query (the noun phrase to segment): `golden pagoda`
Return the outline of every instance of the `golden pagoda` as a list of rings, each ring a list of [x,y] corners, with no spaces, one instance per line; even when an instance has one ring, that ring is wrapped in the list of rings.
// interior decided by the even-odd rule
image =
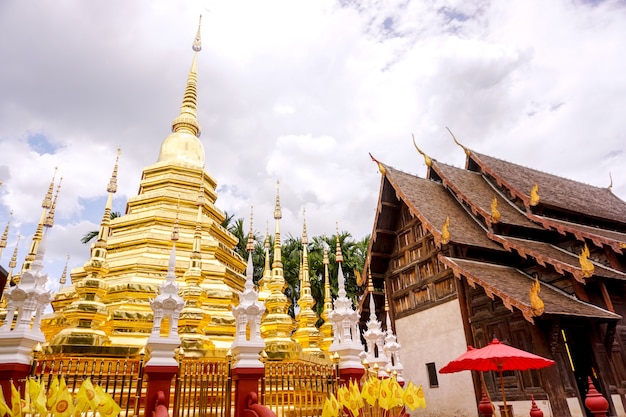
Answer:
[[[204,170],[205,151],[200,139],[200,125],[197,119],[197,55],[201,48],[199,26],[193,45],[194,54],[179,114],[172,123],[172,133],[162,142],[157,162],[143,169],[138,196],[129,198],[125,214],[110,221],[105,231],[108,236],[101,236],[92,249],[92,260],[96,246],[106,254],[107,271],[100,270],[104,290],[97,295],[106,308],[105,321],[100,328],[106,337],[97,339],[103,345],[91,349],[110,354],[135,355],[144,347],[152,329],[153,315],[150,304],[167,273],[171,246],[170,234],[178,218],[179,238],[177,243],[176,276],[182,293],[187,295],[186,304],[202,309],[205,322],[193,324],[208,341],[204,346],[226,351],[234,340],[235,322],[229,306],[238,304],[237,293],[243,289],[245,262],[233,249],[238,239],[220,225],[226,216],[215,206],[217,182]],[[72,269],[70,273],[72,284],[59,291],[52,303],[54,312],[45,317],[43,328],[47,341],[59,330],[71,333],[76,326],[67,320],[66,313],[82,297],[80,288],[85,279],[92,279],[95,271],[88,265]],[[191,325],[191,316],[185,317],[183,312],[180,322],[182,343],[185,347],[185,334]],[[64,348],[50,347],[68,354],[75,354],[84,351],[67,344]],[[90,329],[95,329],[97,319],[89,322]],[[88,322],[84,321],[80,324],[86,329]],[[102,238],[107,243],[102,248]]]
[[[302,259],[300,271],[300,285],[301,293],[298,302],[299,310],[296,317],[297,327],[293,335],[294,340],[301,346],[303,352],[323,359],[325,355],[321,348],[323,340],[323,335],[315,325],[319,318],[313,309],[315,301],[311,293],[309,270],[308,249],[308,239],[305,219],[303,224],[302,241]]]
[[[272,275],[268,285],[270,293],[265,300],[266,313],[261,322],[261,336],[265,340],[266,346],[265,351],[269,359],[295,359],[299,357],[301,352],[301,347],[290,337],[295,328],[294,320],[288,313],[290,303],[287,297],[283,292],[286,286],[283,274],[283,267],[281,253],[280,220],[282,217],[277,181],[277,188],[276,203],[274,213],[275,225],[274,252],[272,266]]]

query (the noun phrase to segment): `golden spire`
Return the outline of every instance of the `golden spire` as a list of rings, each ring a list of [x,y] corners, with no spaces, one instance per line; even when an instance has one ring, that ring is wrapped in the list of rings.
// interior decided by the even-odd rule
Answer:
[[[538,191],[539,188],[537,183],[535,183],[532,188],[530,192],[530,206],[535,206],[539,203],[540,199],[540,197]]]
[[[539,297],[539,293],[541,290],[539,279],[537,274],[535,274],[535,280],[531,286],[529,293],[531,308],[532,315],[536,317],[541,316],[544,312],[544,304],[543,300]]]
[[[422,151],[417,145],[415,141],[414,135],[412,134],[413,143],[416,149],[424,158],[424,159],[426,166],[430,168],[432,166],[432,162],[431,158]]]
[[[326,243],[326,235],[324,235],[323,252],[324,278],[324,307],[321,316],[324,322],[320,327],[320,331],[324,337],[321,345],[322,351],[328,352],[330,346],[333,340],[333,329],[332,324],[329,319],[330,312],[333,310],[333,303],[329,279],[329,258]]]
[[[66,258],[66,260],[62,274],[59,282],[60,286],[59,285],[59,290],[63,289],[63,287],[66,283],[67,279],[67,273],[68,263],[70,259],[70,254],[68,254]]]
[[[277,180],[277,187],[276,204],[274,212],[274,218],[276,222],[274,246],[274,257],[272,265],[272,275],[268,287],[271,292],[265,300],[266,309],[266,313],[261,322],[261,334],[266,343],[265,351],[270,359],[277,359],[296,358],[301,350],[300,346],[290,338],[295,327],[294,321],[288,313],[290,302],[283,292],[286,285],[283,274],[284,274],[281,256],[280,226],[279,222],[282,217],[279,195],[279,183]]]
[[[451,135],[455,143],[463,149],[466,155],[466,156],[470,156],[471,151],[466,147],[461,144],[456,138],[454,134],[452,132],[447,126],[446,128]]]
[[[594,273],[595,268],[593,263],[589,260],[590,252],[586,243],[585,244],[579,256],[579,261],[581,268],[582,275],[585,279],[591,277]]]
[[[58,196],[60,190],[61,184],[63,178],[61,177],[59,181],[59,183],[56,189],[55,195],[51,205],[50,209],[47,214],[45,222],[44,221],[44,226],[49,228],[53,227],[54,223],[54,219],[56,207]]]
[[[13,215],[13,210],[11,210],[9,214],[9,217],[0,241],[0,256],[1,258],[2,250],[7,247],[7,242],[9,230],[11,219]]]
[[[186,282],[191,283],[195,285],[199,284],[202,278],[202,256],[201,252],[202,234],[202,216],[204,204],[204,192],[203,183],[201,179],[196,203],[198,207],[197,209],[196,222],[193,241],[192,252],[190,256],[190,265],[188,270],[183,277]],[[178,222],[178,207],[177,209],[176,222]]]
[[[200,33],[202,16],[200,16],[197,33],[193,43],[192,48],[195,52],[188,78],[179,116],[174,119],[172,126],[172,132],[186,132],[192,134],[197,137],[200,137],[200,125],[197,119],[197,54],[201,49],[201,44]]]
[[[259,301],[264,301],[269,294],[269,286],[268,286],[272,276],[271,268],[270,255],[270,244],[269,225],[269,221],[266,226],[266,234],[264,242],[264,253],[265,257],[264,264],[263,275],[259,283]]]
[[[22,236],[18,234],[16,243],[11,259],[9,263],[9,270],[6,279],[5,287],[3,293],[2,297],[0,301],[0,310],[6,309],[7,305],[7,299],[5,295],[9,289],[12,282],[15,283],[13,279],[13,270],[17,264],[17,258],[18,252],[19,242]]]
[[[194,54],[191,67],[188,76],[185,90],[179,114],[172,122],[172,132],[162,143],[159,155],[158,162],[175,162],[189,164],[196,166],[203,166],[205,157],[204,147],[199,139],[201,130],[200,124],[197,118],[197,55],[201,48],[200,32],[201,24],[201,15],[200,21],[192,47]]]
[[[449,230],[450,220],[448,215],[442,227],[441,234],[441,243],[442,245],[447,244],[450,240],[450,234]]]
[[[368,283],[367,288],[368,292],[372,293],[374,292],[373,281],[371,274],[371,271],[368,266]]]
[[[52,198],[55,180],[58,167],[55,167],[55,171],[46,194],[42,202],[41,206],[43,210],[36,230],[31,243],[29,251],[25,258],[25,262],[22,266],[22,272],[31,268],[32,263],[35,259],[39,245],[43,235],[43,228],[45,224],[48,211],[52,206]]]
[[[303,210],[303,229],[301,241],[302,243],[302,260],[300,272],[301,278],[301,289],[298,304],[300,308],[296,318],[298,325],[293,337],[297,343],[301,346],[304,352],[317,356],[324,357],[321,347],[323,341],[323,337],[316,325],[318,318],[312,307],[316,304],[311,292],[308,257],[308,238],[306,228],[305,210]]]
[[[251,206],[250,219],[250,226],[246,248],[248,252],[253,252],[254,250],[254,243],[253,222],[253,206]]]
[[[491,219],[492,223],[497,223],[501,220],[501,215],[497,207],[498,207],[498,202],[496,197],[494,197],[491,204]]]

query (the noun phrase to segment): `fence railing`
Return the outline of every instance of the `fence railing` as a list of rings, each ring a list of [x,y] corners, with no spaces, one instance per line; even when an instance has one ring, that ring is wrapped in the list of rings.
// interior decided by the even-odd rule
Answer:
[[[233,388],[231,374],[231,363],[229,359],[208,359],[186,358],[179,361],[179,371],[176,379],[173,399],[169,402],[172,406],[170,416],[175,417],[230,417],[233,406],[232,401],[233,397],[232,392]]]
[[[61,357],[47,356],[34,359],[31,376],[43,379],[47,391],[55,375],[64,377],[68,388],[72,392],[77,392],[83,380],[89,378],[93,383],[98,385],[113,398],[122,409],[121,414],[126,417],[139,415],[141,399],[145,397],[145,388],[143,384],[143,357],[138,359],[100,358],[70,357]]]
[[[267,361],[265,365],[265,374],[261,384],[261,393],[262,403],[271,409],[280,417],[302,417],[321,416],[323,404],[329,393],[336,391],[338,382],[338,373],[335,365],[314,363],[302,361],[287,361],[273,362]]]

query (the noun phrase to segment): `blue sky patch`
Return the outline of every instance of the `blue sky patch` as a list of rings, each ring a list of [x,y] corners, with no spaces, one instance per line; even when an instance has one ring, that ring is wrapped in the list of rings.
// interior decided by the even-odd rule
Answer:
[[[60,147],[53,144],[46,138],[46,136],[40,133],[36,133],[28,136],[27,141],[31,149],[41,155],[48,154],[54,154]]]

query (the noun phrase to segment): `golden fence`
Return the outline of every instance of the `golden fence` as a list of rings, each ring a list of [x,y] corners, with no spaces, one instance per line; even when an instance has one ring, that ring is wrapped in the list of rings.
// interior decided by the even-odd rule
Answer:
[[[173,417],[230,417],[234,406],[231,402],[234,398],[231,374],[231,363],[229,359],[210,359],[184,358],[179,361],[179,371],[176,377],[174,396],[170,402],[172,406],[169,413]]]
[[[278,417],[298,417],[321,416],[323,404],[330,392],[335,393],[338,386],[338,373],[335,365],[314,363],[302,361],[284,361],[276,362],[266,361],[265,366],[265,374],[261,384],[261,403],[273,410]]]
[[[100,358],[70,357],[62,357],[47,356],[34,359],[31,371],[31,376],[43,379],[47,391],[54,375],[63,376],[70,391],[75,392],[79,389],[82,381],[88,378],[112,396],[117,403],[122,408],[121,415],[127,417],[139,415],[140,407],[140,400],[145,397],[145,387],[143,383],[143,357],[138,359]]]

